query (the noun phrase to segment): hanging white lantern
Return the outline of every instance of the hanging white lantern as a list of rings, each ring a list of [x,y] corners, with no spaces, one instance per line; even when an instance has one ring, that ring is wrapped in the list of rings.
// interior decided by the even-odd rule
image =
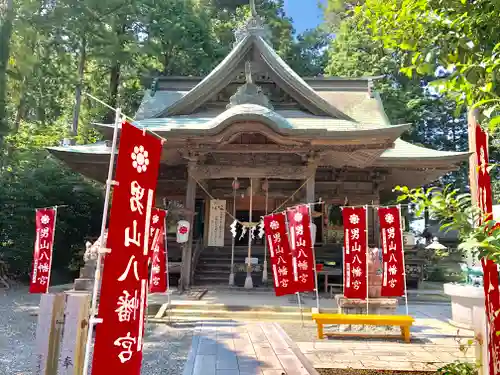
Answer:
[[[188,221],[184,220],[179,220],[177,226],[177,232],[176,239],[178,243],[183,243],[187,242],[189,238],[190,224]]]

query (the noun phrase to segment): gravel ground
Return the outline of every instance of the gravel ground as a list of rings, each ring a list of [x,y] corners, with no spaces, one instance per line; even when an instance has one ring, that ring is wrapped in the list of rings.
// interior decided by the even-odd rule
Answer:
[[[294,342],[313,342],[318,341],[317,334],[317,328],[315,322],[305,321],[303,327],[301,323],[294,323],[280,322],[280,325]],[[399,327],[389,327],[367,326],[364,328],[358,325],[352,327],[352,332],[357,332],[355,331],[377,334],[383,334],[400,335],[400,331]],[[338,332],[340,327],[337,325],[324,325],[325,331]]]
[[[0,375],[27,375],[32,373],[32,352],[35,340],[36,316],[29,316],[38,306],[41,296],[28,294],[27,288],[14,288],[7,291],[0,289]],[[149,375],[181,375],[190,348],[193,330],[191,325],[172,324],[171,326],[166,325],[148,324],[146,331],[142,372]]]

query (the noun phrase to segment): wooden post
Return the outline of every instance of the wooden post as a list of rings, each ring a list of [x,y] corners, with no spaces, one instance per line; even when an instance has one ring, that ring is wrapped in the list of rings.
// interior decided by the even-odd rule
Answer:
[[[87,294],[68,294],[66,300],[66,305],[64,313],[64,330],[58,364],[58,375],[81,375],[83,371],[83,367],[86,339],[88,332],[88,322],[90,302],[90,296]]]
[[[36,333],[35,349],[33,353],[34,360],[33,375],[52,375],[56,374],[59,348],[64,321],[64,314],[65,294],[41,294]]]
[[[471,154],[469,158],[469,181],[472,204],[478,206],[478,165],[476,151],[476,126],[479,122],[479,116],[480,114],[478,109],[471,109],[468,114],[468,139],[469,151]],[[476,359],[480,366],[478,370],[478,375],[487,375],[489,370],[488,337],[488,333],[486,321],[486,312],[482,313],[476,316],[484,318],[474,322],[475,340],[475,349]],[[476,260],[469,256],[468,263],[472,263]]]
[[[469,152],[471,152],[469,159],[469,177],[470,189],[472,204],[477,205],[478,173],[478,166],[476,152],[476,135],[475,128],[477,123],[479,123],[479,113],[478,109],[471,109],[468,114],[468,138]]]
[[[190,229],[188,241],[183,246],[181,277],[181,289],[189,288],[191,280],[192,253],[193,231],[195,205],[196,191],[196,181],[191,175],[190,167],[188,170],[188,179],[186,192],[186,196],[185,207],[188,212],[189,217],[185,218],[190,222]]]

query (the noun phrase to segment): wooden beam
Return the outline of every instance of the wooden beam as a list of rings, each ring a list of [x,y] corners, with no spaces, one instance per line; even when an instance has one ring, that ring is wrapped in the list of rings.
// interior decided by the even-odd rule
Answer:
[[[292,166],[250,167],[203,165],[197,165],[192,167],[191,173],[197,180],[206,179],[215,179],[232,178],[236,177],[241,178],[269,178],[278,179],[301,180],[306,179],[314,173],[309,166]]]
[[[311,151],[317,151],[319,152],[324,151],[324,147],[306,146],[283,145],[273,144],[217,144],[209,145],[203,144],[190,149],[192,151],[202,153],[236,153],[234,154],[243,153],[294,153],[299,154],[304,153],[308,153]],[[329,151],[332,148],[328,148]]]

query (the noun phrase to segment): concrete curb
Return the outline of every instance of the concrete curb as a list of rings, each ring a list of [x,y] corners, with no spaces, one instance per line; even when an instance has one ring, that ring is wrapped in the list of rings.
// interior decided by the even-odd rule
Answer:
[[[301,351],[297,345],[287,334],[279,324],[280,323],[273,323],[276,329],[282,338],[289,346],[292,351],[302,364],[307,371],[308,371],[310,375],[320,375],[316,370],[311,363],[305,356]]]

